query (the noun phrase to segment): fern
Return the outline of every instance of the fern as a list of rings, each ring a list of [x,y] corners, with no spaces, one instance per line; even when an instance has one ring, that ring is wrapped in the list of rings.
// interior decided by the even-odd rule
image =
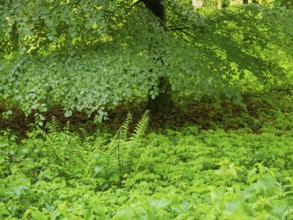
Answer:
[[[134,133],[132,134],[131,141],[135,141],[139,140],[142,136],[144,136],[147,130],[147,129],[149,122],[149,110],[147,110],[143,115],[141,119],[139,121],[134,130]]]
[[[50,123],[47,124],[48,131],[51,133],[53,133],[59,131],[60,127],[58,123],[57,118],[54,116],[52,116]]]
[[[85,141],[88,135],[86,130],[83,128],[79,128],[79,130],[80,136],[82,141]]]
[[[81,149],[83,148],[77,145],[73,146],[75,147],[72,147],[71,151],[70,160],[73,162],[78,164],[78,161],[81,160],[84,162],[86,162],[85,158],[84,157],[84,149]]]
[[[132,121],[132,116],[129,112],[126,118],[122,125],[116,133],[110,145],[112,149],[112,158],[113,162],[117,163],[118,167],[117,171],[119,172],[119,178],[121,183],[126,173],[131,171],[133,165],[136,161],[137,155],[139,155],[139,151],[137,148],[137,141],[142,138],[145,134],[148,126],[149,120],[149,111],[146,111],[135,127],[134,131],[128,139],[129,126]]]
[[[99,149],[99,148],[103,146],[104,142],[105,142],[103,138],[99,136],[97,136],[94,141],[94,144],[95,148]]]
[[[70,133],[70,121],[67,121],[65,126],[64,129],[65,134],[66,133]]]
[[[126,118],[125,120],[119,129],[116,133],[114,137],[114,140],[120,139],[123,140],[127,140],[127,135],[129,130],[129,126],[132,121],[132,114],[130,113],[128,113]]]

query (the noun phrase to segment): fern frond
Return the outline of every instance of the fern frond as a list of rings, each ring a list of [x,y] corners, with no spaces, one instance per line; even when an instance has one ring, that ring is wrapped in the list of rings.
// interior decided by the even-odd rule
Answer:
[[[67,121],[65,127],[64,126],[64,130],[66,133],[70,132],[70,121]]]
[[[83,184],[88,185],[92,185],[94,183],[94,179],[92,178],[87,177],[89,178],[84,177],[86,178],[82,178],[81,180]]]
[[[79,128],[80,136],[83,141],[86,140],[87,136],[88,136],[87,131],[83,128]]]
[[[128,113],[124,123],[122,124],[120,134],[120,138],[124,140],[128,139],[127,138],[128,130],[129,130],[129,126],[132,121],[132,114],[130,113]]]
[[[147,130],[147,129],[149,122],[149,110],[147,110],[143,115],[142,117],[137,124],[134,130],[134,132],[131,138],[132,141],[136,141],[142,137],[143,136],[144,136]]]
[[[85,153],[83,148],[77,145],[73,145],[75,146],[72,146],[68,152],[68,158],[69,158],[71,163],[78,163],[79,160],[80,162],[80,160],[85,162],[86,160],[84,158],[84,153]]]
[[[54,116],[52,116],[50,123],[47,124],[47,127],[50,133],[53,133],[59,130],[60,128],[56,117]]]
[[[114,141],[116,139],[126,140],[127,138],[128,131],[129,129],[129,125],[132,121],[132,114],[130,113],[128,113],[126,118],[122,125],[121,126],[118,130],[114,137]]]
[[[95,148],[100,149],[98,148],[102,147],[105,141],[104,140],[102,137],[98,136],[94,141],[94,144]]]

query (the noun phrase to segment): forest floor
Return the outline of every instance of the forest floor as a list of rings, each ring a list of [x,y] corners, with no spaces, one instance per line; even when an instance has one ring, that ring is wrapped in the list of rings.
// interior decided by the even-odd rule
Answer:
[[[291,95],[281,93],[269,92],[256,95],[246,95],[243,99],[243,106],[240,106],[230,101],[226,100],[218,101],[207,99],[199,101],[191,101],[185,100],[183,104],[174,104],[168,113],[160,114],[150,113],[150,128],[159,132],[167,128],[177,130],[187,125],[196,125],[202,130],[221,128],[225,130],[233,130],[246,127],[252,128],[253,132],[258,133],[262,126],[266,121],[272,110],[277,109],[283,112],[292,112],[293,110],[291,103]],[[90,118],[84,112],[74,112],[72,116],[68,118],[64,117],[64,112],[61,106],[52,106],[44,115],[46,119],[45,124],[49,122],[54,118],[59,122],[61,126],[65,126],[68,121],[71,126],[71,131],[76,131],[82,128],[90,132],[94,132],[97,130],[104,130],[108,132],[116,132],[125,119],[128,113],[132,113],[133,121],[129,129],[133,129],[136,123],[146,110],[146,102],[141,102],[136,104],[128,103],[119,105],[114,109],[108,109],[108,120],[101,124],[93,124],[94,113]],[[33,111],[27,118],[19,108],[15,107],[12,110],[12,116],[7,119],[3,118],[2,114],[6,109],[5,104],[0,104],[0,129],[9,129],[18,133],[21,137],[25,137],[27,132],[33,129],[35,122]]]

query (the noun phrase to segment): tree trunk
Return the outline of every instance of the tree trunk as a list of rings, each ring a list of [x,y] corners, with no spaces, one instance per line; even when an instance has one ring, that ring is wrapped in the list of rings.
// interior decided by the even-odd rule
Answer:
[[[243,0],[243,4],[248,4],[248,0]]]
[[[148,98],[147,109],[155,113],[166,113],[170,111],[172,107],[173,103],[172,102],[172,91],[171,84],[168,78],[166,77],[160,77],[159,80],[159,94],[153,100],[149,94]]]
[[[11,33],[10,33],[12,41],[12,48],[14,52],[18,51],[19,47],[19,35],[17,23],[15,20],[14,23],[12,25]]]
[[[222,8],[225,8],[229,6],[230,4],[230,0],[222,0]]]
[[[170,80],[166,77],[160,77],[159,80],[159,84],[158,86],[159,90],[159,94],[153,99],[149,94],[148,98],[147,109],[148,109],[155,113],[164,113],[169,112],[172,106],[172,90]],[[166,18],[166,14],[165,1],[161,0],[142,0],[147,8],[159,19],[163,26],[164,24],[165,26]]]

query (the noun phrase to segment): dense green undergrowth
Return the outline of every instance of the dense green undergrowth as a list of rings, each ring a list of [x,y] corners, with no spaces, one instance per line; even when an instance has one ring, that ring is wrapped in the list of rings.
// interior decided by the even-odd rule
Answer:
[[[1,154],[0,159],[0,219],[150,219],[291,219],[293,215],[293,157],[293,140],[292,127],[293,117],[292,113],[283,114],[279,111],[275,119],[268,118],[268,122],[263,124],[259,134],[254,134],[251,128],[226,131],[220,129],[200,131],[197,126],[187,126],[178,131],[166,129],[160,134],[153,132],[146,132],[149,118],[146,112],[132,132],[127,131],[132,119],[130,114],[114,136],[103,132],[90,135],[83,130],[75,133],[69,132],[70,127],[69,123],[63,130],[58,127],[56,120],[47,125],[48,132],[38,129],[33,130],[20,144],[15,143],[17,137],[8,132],[2,132],[0,139]]]

